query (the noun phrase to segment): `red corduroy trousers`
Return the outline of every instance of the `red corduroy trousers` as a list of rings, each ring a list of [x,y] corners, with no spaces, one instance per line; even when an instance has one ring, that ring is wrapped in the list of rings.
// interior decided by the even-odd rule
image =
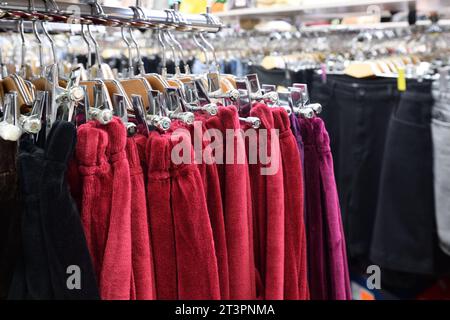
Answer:
[[[107,300],[121,299],[126,300],[131,298],[132,271],[131,228],[130,202],[131,196],[130,172],[125,150],[126,142],[126,130],[119,118],[114,118],[112,122],[104,126],[97,122],[90,122],[78,127],[78,142],[76,148],[76,160],[79,165],[79,171],[83,177],[82,182],[81,217],[91,255],[98,280],[101,298]]]
[[[195,300],[202,299],[220,299],[220,289],[216,254],[215,256],[214,240],[201,178],[197,167],[193,162],[193,155],[190,135],[160,134],[154,131],[149,136],[147,147],[148,181],[147,194],[151,241],[153,250],[156,280],[157,299],[170,300],[181,299]],[[175,146],[180,146],[180,142],[183,146],[183,150],[191,151],[191,163],[174,164],[171,157]]]
[[[214,141],[222,144],[223,157],[216,154],[220,185],[222,195],[225,229],[227,245],[229,279],[230,299],[256,299],[255,270],[255,265],[253,249],[253,226],[248,166],[246,159],[242,162],[237,161],[240,153],[245,155],[245,146],[241,135],[235,133],[240,127],[237,109],[232,107],[219,107],[218,115],[208,119],[205,126],[209,129],[216,129],[222,133],[223,141]],[[226,139],[227,129],[231,131],[231,139]],[[227,154],[231,154],[230,161],[226,161]]]
[[[126,151],[130,169],[131,181],[131,193],[132,197],[131,204],[132,258],[133,276],[135,292],[135,298],[138,300],[152,300],[156,299],[156,291],[154,281],[153,258],[151,250],[147,212],[146,193],[142,168],[137,145],[135,137],[131,137],[127,139]]]
[[[280,150],[271,148],[271,139],[277,139],[270,130],[274,128],[274,120],[270,108],[263,104],[255,104],[250,112],[251,117],[258,117],[261,121],[261,127],[256,130],[245,125],[246,134],[249,135],[249,130],[255,130],[258,135],[257,139],[258,157],[256,163],[249,163],[252,193],[255,240],[255,259],[262,286],[259,290],[258,295],[261,299],[274,300],[284,300],[285,275],[285,224],[284,191],[283,173]],[[265,152],[270,158],[265,160],[261,158],[261,148],[267,148]],[[264,175],[260,169],[272,167],[274,172]],[[250,151],[253,143],[247,139],[248,151]],[[261,130],[267,130],[264,137]],[[270,160],[269,164],[263,164],[261,160],[265,162]],[[249,153],[249,162],[252,160]]]
[[[285,261],[284,284],[284,298],[287,300],[304,300],[309,299],[309,290],[307,276],[307,249],[304,219],[303,176],[300,156],[297,145],[296,139],[291,130],[289,117],[286,111],[280,108],[274,108],[272,112],[274,119],[275,128],[279,130],[279,136],[283,173],[285,213]]]
[[[215,162],[210,158],[202,156],[207,153],[207,148],[212,138],[208,135],[204,117],[200,114],[196,117],[196,122],[194,126],[189,126],[192,142],[197,152],[195,156],[196,163],[202,178],[204,191],[207,203],[208,211],[213,234],[217,260],[220,286],[221,299],[226,300],[230,299],[228,259],[226,236],[223,208],[222,197],[217,166]],[[199,144],[198,146],[194,144]]]

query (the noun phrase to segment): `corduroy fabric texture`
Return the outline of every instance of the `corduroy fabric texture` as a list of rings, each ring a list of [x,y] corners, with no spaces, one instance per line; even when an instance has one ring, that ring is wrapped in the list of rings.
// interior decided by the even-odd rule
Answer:
[[[233,105],[228,107],[219,107],[218,115],[208,119],[205,126],[209,129],[215,129],[221,132],[223,141],[218,141],[214,139],[214,143],[220,145],[223,151],[223,155],[216,154],[217,167],[222,195],[224,220],[227,245],[230,299],[235,300],[247,300],[256,298],[256,287],[255,264],[253,246],[253,231],[252,202],[250,190],[248,165],[245,159],[240,164],[237,160],[239,154],[245,155],[245,146],[241,136],[235,134],[235,130],[241,130],[237,110]],[[230,161],[226,161],[227,148],[233,152]],[[227,129],[231,130],[231,139],[226,139]]]
[[[228,259],[225,224],[224,218],[222,197],[217,166],[215,162],[209,156],[209,150],[207,149],[211,140],[204,122],[205,118],[201,115],[197,115],[195,125],[189,127],[192,141],[195,152],[195,162],[202,178],[204,191],[206,199],[210,221],[213,232],[218,268],[220,287],[221,299],[226,300],[230,299]],[[205,134],[205,139],[202,138]]]
[[[76,156],[83,184],[82,188],[81,215],[83,224],[98,280],[101,298],[107,300],[129,300],[132,296],[132,266],[131,221],[131,187],[129,166],[125,150],[127,138],[125,128],[120,119],[115,117],[109,124],[105,125],[92,121],[80,126],[78,130],[78,142],[76,150]]]
[[[312,124],[307,121],[301,121],[301,127],[305,153],[304,158],[305,175],[306,219],[307,231],[308,263],[308,271],[310,294],[312,300],[328,300],[328,281],[327,274],[326,257],[325,253],[326,249],[324,237],[325,231],[322,198],[320,186],[320,171],[318,166],[319,162],[319,157],[316,149]]]
[[[302,170],[304,171],[304,165],[303,167],[304,161],[304,147],[303,140],[301,136],[301,132],[299,120],[293,112],[289,117],[290,118],[291,128],[293,134],[296,140],[297,144],[300,154],[302,166]]]
[[[279,136],[283,175],[284,191],[285,227],[285,262],[284,285],[284,299],[289,300],[305,300],[309,299],[309,290],[307,274],[307,258],[306,235],[304,220],[303,175],[300,156],[296,139],[291,130],[289,117],[286,111],[281,108],[272,109],[274,121],[274,127],[279,130]]]
[[[279,139],[273,132],[274,126],[274,120],[270,108],[264,104],[255,104],[250,111],[250,116],[260,118],[261,126],[257,131],[245,124],[246,134],[254,131],[256,135],[259,158],[254,165],[249,157],[250,180],[251,184],[254,224],[255,254],[255,261],[262,287],[259,288],[258,297],[267,300],[283,300],[285,283],[284,277],[285,269],[285,218],[283,172],[279,144],[272,148],[272,142]],[[261,137],[261,130],[266,130],[265,140]],[[272,168],[264,175],[262,170]],[[262,159],[261,154],[267,155],[267,159]],[[253,144],[248,139],[249,147]]]
[[[200,174],[197,167],[193,162],[193,153],[189,135],[171,133],[163,134],[153,131],[148,138],[147,147],[148,180],[147,193],[148,212],[155,267],[157,299],[166,300],[177,300],[220,299],[220,289],[217,262],[214,245],[214,240]],[[172,154],[179,154],[176,149],[181,147],[184,152],[190,152],[190,163],[175,164],[172,158]]]
[[[314,118],[314,130],[316,138],[316,148],[319,152],[320,168],[322,190],[325,199],[324,203],[324,207],[326,214],[326,231],[325,236],[327,240],[327,249],[331,283],[331,299],[336,300],[352,300],[349,273],[345,238],[334,172],[333,158],[331,153],[330,144],[330,140],[323,121],[319,118]]]
[[[20,182],[25,208],[22,225],[23,256],[21,260],[21,265],[16,270],[10,295],[10,299],[98,299],[99,295],[92,263],[78,212],[69,191],[65,176],[69,159],[72,155],[76,140],[76,131],[73,124],[66,122],[56,122],[53,126],[47,140],[45,149],[38,148],[25,136],[21,143],[19,158]],[[69,287],[69,272],[73,266],[79,268],[81,287],[73,289]]]
[[[0,139],[0,232],[0,300],[4,299],[7,297],[18,255],[20,249],[21,235],[20,230],[21,208],[19,197],[17,170],[17,142],[7,141]]]
[[[330,141],[323,122],[319,117],[313,119],[300,119],[302,134],[305,144],[305,162],[307,206],[307,232],[308,244],[311,299],[318,300],[352,300],[347,262],[346,247],[333,168],[333,164],[330,147]]]
[[[152,300],[156,299],[156,290],[154,281],[153,258],[151,248],[147,215],[147,210],[146,193],[142,168],[137,145],[135,137],[131,137],[127,139],[126,151],[130,169],[131,181],[131,218],[132,260],[133,276],[135,291],[134,298],[138,300]]]

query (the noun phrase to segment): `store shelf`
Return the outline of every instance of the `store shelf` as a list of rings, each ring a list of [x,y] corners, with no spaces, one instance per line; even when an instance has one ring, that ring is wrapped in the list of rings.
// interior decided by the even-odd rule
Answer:
[[[351,13],[352,11],[356,11],[360,12],[366,10],[368,6],[377,5],[383,10],[387,7],[394,9],[406,9],[408,2],[414,2],[417,0],[366,0],[346,1],[341,0],[324,3],[313,3],[309,1],[304,4],[296,6],[285,6],[265,8],[252,8],[231,10],[214,14],[217,16],[224,19],[228,18],[249,17],[274,16],[295,16],[309,11],[316,12],[325,11],[331,9],[336,10],[340,12]]]

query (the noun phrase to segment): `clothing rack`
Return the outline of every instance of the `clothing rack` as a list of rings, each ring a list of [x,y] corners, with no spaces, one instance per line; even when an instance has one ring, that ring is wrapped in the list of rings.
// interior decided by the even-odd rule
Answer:
[[[421,20],[412,25],[407,22],[389,22],[366,24],[356,24],[352,25],[340,24],[335,25],[333,24],[320,25],[306,26],[302,26],[298,29],[289,31],[275,30],[266,31],[260,30],[240,30],[232,27],[228,28],[223,28],[222,35],[241,36],[268,36],[271,34],[291,34],[296,35],[299,37],[303,35],[309,35],[316,36],[320,34],[346,34],[357,33],[367,31],[377,31],[400,30],[406,30],[415,28],[421,31],[425,31],[434,23],[430,20]],[[450,19],[442,19],[434,24],[439,27],[443,33],[450,30]]]
[[[120,24],[125,24],[138,21],[142,23],[138,27],[160,28],[162,29],[167,28],[186,31],[207,32],[218,32],[222,26],[221,22],[215,17],[209,14],[209,10],[206,10],[205,14],[182,14],[174,10],[149,10],[141,8],[139,6],[127,8],[102,6],[96,1],[91,1],[87,4],[81,3],[76,4],[63,2],[56,3],[52,0],[41,0],[37,1],[31,0],[13,0],[0,3],[0,19],[18,19],[7,14],[8,12],[13,13],[17,12],[31,15],[30,19],[48,20],[49,17],[57,18],[58,22],[77,23],[81,20],[87,22],[92,25],[107,25],[113,22]]]
[[[369,24],[342,25],[328,25],[306,26],[300,28],[300,32],[323,32],[327,33],[334,32],[348,33],[353,32],[383,30],[406,29],[414,27],[421,28],[426,28],[431,26],[433,22],[429,20],[423,20],[417,21],[414,25],[410,25],[408,22],[388,22]],[[435,24],[444,29],[450,29],[450,19],[444,19],[439,21]]]

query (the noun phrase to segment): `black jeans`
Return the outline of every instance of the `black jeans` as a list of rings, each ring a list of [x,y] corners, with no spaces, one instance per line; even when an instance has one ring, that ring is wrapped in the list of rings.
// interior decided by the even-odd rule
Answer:
[[[435,213],[433,171],[433,160],[431,130],[431,116],[433,101],[429,83],[424,83],[421,91],[408,92],[403,95],[397,110],[391,117],[383,164],[377,213],[371,251],[371,259],[380,266],[394,270],[411,273],[432,275],[445,271],[448,267],[448,260],[439,249],[437,237]]]
[[[345,76],[328,76],[326,84],[320,78],[316,76],[311,101],[323,104],[323,111],[321,115],[327,126],[330,136],[330,143],[335,165],[335,172],[338,189],[349,256],[355,258],[366,260],[368,257],[377,205],[381,169],[389,119],[398,102],[399,96],[395,79],[356,79]]]

